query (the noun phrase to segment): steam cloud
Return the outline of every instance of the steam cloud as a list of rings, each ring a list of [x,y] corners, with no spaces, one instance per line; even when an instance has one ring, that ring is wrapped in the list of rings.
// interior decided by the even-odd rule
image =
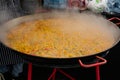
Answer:
[[[1,28],[0,30],[3,30],[1,31],[0,32],[0,38],[1,40],[5,40],[5,37],[4,38],[3,35],[5,36],[6,32],[7,34],[7,30],[11,29],[18,24],[22,22],[31,21],[37,19],[55,18],[61,18],[70,20],[71,22],[70,24],[66,24],[66,22],[61,22],[61,29],[65,32],[71,33],[72,32],[76,32],[74,31],[80,32],[80,34],[84,36],[88,35],[93,36],[97,36],[95,35],[100,34],[104,37],[106,37],[106,39],[111,40],[114,42],[118,41],[120,37],[120,31],[116,26],[116,25],[112,23],[107,20],[102,16],[99,14],[95,14],[91,12],[87,12],[79,13],[75,11],[58,11],[60,12],[56,11],[51,11],[53,12],[45,13],[41,13],[33,15],[31,15],[24,17],[19,18],[15,20],[13,20],[7,23],[10,24],[6,26]],[[80,30],[81,31],[83,32],[81,34]],[[4,16],[3,19],[5,18]]]

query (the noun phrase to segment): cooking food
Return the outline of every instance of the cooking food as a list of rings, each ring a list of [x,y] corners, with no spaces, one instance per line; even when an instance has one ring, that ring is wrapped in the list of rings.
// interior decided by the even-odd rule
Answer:
[[[59,19],[53,18],[51,19],[43,19],[30,21],[24,22],[18,25],[9,31],[8,35],[7,36],[7,45],[12,48],[23,53],[31,55],[44,57],[59,58],[65,58],[78,57],[90,55],[101,52],[109,48],[113,45],[114,41],[113,37],[111,37],[112,35],[108,32],[103,33],[103,29],[99,28],[101,27],[96,28],[92,28],[92,26],[96,26],[92,24],[92,23],[88,25],[83,23],[82,21],[76,19],[58,18]]]

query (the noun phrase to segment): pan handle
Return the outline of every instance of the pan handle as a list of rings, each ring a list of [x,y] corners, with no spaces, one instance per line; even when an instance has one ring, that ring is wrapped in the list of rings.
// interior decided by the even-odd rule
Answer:
[[[120,18],[116,17],[114,17],[107,20],[111,21],[114,20],[118,20],[119,22],[114,24],[119,25],[120,25]]]
[[[79,58],[79,64],[83,67],[88,68],[97,66],[102,65],[108,62],[107,61],[107,60],[101,57],[97,56],[95,57],[101,61],[91,64],[84,64]]]

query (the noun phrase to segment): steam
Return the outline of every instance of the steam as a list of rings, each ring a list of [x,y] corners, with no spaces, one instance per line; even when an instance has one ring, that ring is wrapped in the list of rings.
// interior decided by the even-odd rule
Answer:
[[[78,33],[84,37],[85,36],[93,36],[102,35],[103,37],[104,38],[110,41],[114,42],[118,41],[118,40],[120,36],[120,31],[115,24],[112,23],[107,20],[103,16],[99,14],[95,14],[91,12],[84,12],[80,13],[76,11],[71,11],[67,10],[69,11],[53,11],[45,13],[41,13],[33,15],[26,16],[15,19],[8,22],[4,25],[1,27],[0,32],[0,40],[4,41],[5,40],[5,36],[8,31],[13,28],[17,25],[23,22],[26,22],[36,20],[42,19],[55,18],[59,18],[57,19],[62,18],[63,20],[63,22],[62,20],[59,28],[65,33],[67,33],[80,32]],[[65,20],[69,20],[69,22],[68,23],[64,21]],[[8,19],[8,16],[7,17]]]
[[[102,37],[109,41],[114,42],[118,41],[120,37],[120,31],[116,25],[109,21],[104,17],[100,14],[96,14],[91,12],[82,12],[82,13],[71,11],[60,12],[52,11],[54,12],[50,14],[52,14],[52,18],[55,17],[64,19],[61,23],[60,26],[64,33],[66,32],[68,33],[79,32],[80,35],[87,36],[100,36],[98,35],[104,36]],[[69,20],[69,23],[66,23],[64,20]]]
[[[0,13],[0,24],[2,24],[6,22],[14,17],[12,14],[13,13],[8,10],[1,10]]]
[[[10,20],[14,18],[16,18],[14,17],[18,15],[16,12],[16,14],[10,10],[6,7],[4,5],[4,9],[0,11],[0,41],[4,39],[5,37],[5,33],[6,35],[8,28],[9,30],[9,26],[6,26],[5,28],[4,24]]]

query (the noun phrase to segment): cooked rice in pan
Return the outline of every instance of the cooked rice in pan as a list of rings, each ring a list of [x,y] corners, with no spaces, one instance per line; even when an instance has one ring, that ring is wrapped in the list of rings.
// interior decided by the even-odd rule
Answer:
[[[75,26],[77,26],[75,22],[65,19],[45,19],[41,20],[38,20],[26,22],[22,23],[13,29],[12,28],[7,37],[8,40],[7,45],[12,48],[23,53],[37,56],[44,57],[59,58],[63,58],[80,57],[90,55],[101,52],[111,47],[114,41],[108,37],[100,31],[96,31],[92,29],[88,28],[81,24],[80,26],[79,24],[79,28]]]

